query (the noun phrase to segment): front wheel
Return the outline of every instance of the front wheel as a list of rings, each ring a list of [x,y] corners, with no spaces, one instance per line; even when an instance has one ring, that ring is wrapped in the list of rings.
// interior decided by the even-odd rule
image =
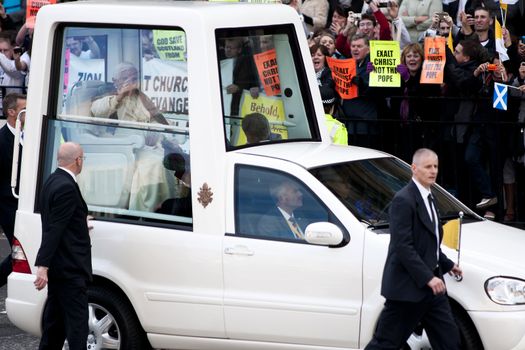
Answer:
[[[128,350],[142,350],[151,348],[146,338],[139,321],[136,315],[128,301],[118,294],[107,288],[99,286],[95,286],[88,289],[89,311],[89,333],[87,341],[87,350],[117,349]]]
[[[483,345],[474,325],[466,313],[458,305],[452,306],[452,312],[460,333],[461,345],[461,350],[483,350]],[[430,350],[431,348],[430,342],[424,329],[420,328],[415,330],[408,340],[406,345],[403,348],[403,350]]]
[[[466,313],[460,307],[456,306],[452,308],[453,314],[460,332],[460,335],[462,347],[463,350],[483,350],[484,348],[481,340],[479,336],[473,323]]]

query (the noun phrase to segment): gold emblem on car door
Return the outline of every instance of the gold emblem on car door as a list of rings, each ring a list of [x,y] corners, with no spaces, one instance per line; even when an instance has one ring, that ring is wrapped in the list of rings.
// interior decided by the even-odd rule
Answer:
[[[201,203],[204,208],[206,208],[208,204],[212,202],[213,198],[213,193],[207,183],[204,183],[200,189],[198,193],[198,202]]]

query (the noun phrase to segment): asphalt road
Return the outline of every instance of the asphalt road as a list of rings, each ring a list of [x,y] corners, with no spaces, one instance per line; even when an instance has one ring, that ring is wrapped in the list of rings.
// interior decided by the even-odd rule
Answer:
[[[7,293],[7,287],[5,286],[0,289],[0,350],[23,350],[38,349],[39,338],[35,337],[24,332],[17,328],[9,322],[5,310],[5,300]],[[9,252],[9,246],[2,232],[0,235],[0,261],[6,257]]]

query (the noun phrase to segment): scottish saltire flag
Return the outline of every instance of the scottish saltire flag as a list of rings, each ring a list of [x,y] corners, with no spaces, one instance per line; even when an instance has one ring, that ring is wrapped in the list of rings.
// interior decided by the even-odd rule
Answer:
[[[507,111],[507,105],[508,87],[507,85],[498,83],[494,83],[493,105],[493,109],[494,108]]]

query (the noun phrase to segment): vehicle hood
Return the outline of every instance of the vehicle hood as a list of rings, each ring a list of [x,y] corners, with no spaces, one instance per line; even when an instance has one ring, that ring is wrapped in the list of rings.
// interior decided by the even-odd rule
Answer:
[[[482,267],[489,273],[496,275],[506,275],[525,279],[525,231],[506,225],[484,220],[485,221],[463,224],[462,231],[460,253],[462,262]]]

